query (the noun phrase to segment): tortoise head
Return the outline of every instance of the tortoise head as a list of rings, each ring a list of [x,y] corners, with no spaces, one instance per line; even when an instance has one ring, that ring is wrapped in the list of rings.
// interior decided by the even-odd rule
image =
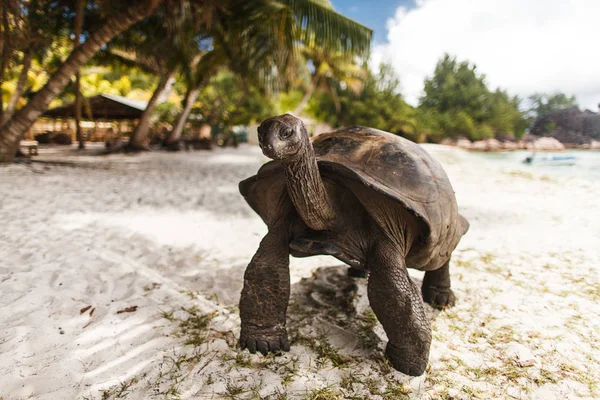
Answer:
[[[258,128],[259,145],[264,155],[274,160],[287,161],[292,161],[304,153],[304,151],[310,143],[306,129],[303,122],[299,119],[289,114],[285,114],[265,120]]]

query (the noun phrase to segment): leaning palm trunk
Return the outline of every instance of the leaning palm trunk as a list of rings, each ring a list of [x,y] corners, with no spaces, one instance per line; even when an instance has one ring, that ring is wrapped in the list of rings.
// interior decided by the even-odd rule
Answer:
[[[139,121],[131,136],[128,144],[126,147],[126,151],[140,151],[148,149],[146,144],[150,125],[150,118],[160,97],[163,93],[169,82],[174,75],[174,71],[161,75],[158,85],[149,101],[147,106],[140,117]]]
[[[307,106],[310,99],[311,98],[314,91],[314,86],[310,86],[307,90],[298,106],[297,106],[293,112],[294,115],[300,115],[304,110]]]
[[[79,69],[75,76],[75,93],[76,97],[75,102],[75,112],[76,134],[79,149],[81,150],[85,148],[85,144],[81,127],[81,118],[82,96],[80,88],[80,79],[81,75]],[[83,6],[84,8],[83,0],[76,0],[76,6],[77,12],[75,22],[74,33],[75,35],[74,48],[80,45],[82,25],[83,23]]]
[[[306,92],[301,100],[301,101],[294,111],[294,115],[300,115],[304,110],[308,104],[309,101],[313,94],[319,79],[318,74],[317,76],[316,72],[311,81],[311,83]]]
[[[180,140],[182,135],[183,129],[193,107],[193,105],[197,98],[199,94],[200,90],[199,88],[192,88],[187,94],[184,107],[178,118],[176,123],[172,131],[170,132],[165,141],[165,146],[169,148],[174,147],[173,145]]]
[[[28,50],[24,55],[22,62],[22,68],[17,81],[15,89],[10,98],[7,104],[7,107],[5,111],[2,116],[2,121],[0,121],[0,127],[3,126],[6,121],[10,120],[16,109],[17,104],[23,93],[25,88],[28,73],[31,65],[32,59],[32,52]]]
[[[148,1],[140,1],[125,12],[116,14],[108,19],[101,28],[89,36],[85,42],[72,51],[67,59],[50,78],[46,84],[22,109],[15,113],[11,119],[4,124],[0,130],[0,162],[12,162],[20,140],[30,128],[38,117],[42,115],[52,100],[56,98],[63,90],[77,70],[84,64],[103,46],[120,33],[152,13],[161,0],[152,0]]]

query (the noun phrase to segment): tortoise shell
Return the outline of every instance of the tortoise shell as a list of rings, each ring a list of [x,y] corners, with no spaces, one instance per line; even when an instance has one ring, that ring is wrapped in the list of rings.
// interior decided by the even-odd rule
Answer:
[[[395,218],[394,207],[404,207],[420,221],[422,230],[419,242],[412,247],[407,257],[407,266],[424,270],[437,269],[446,262],[468,227],[468,222],[459,215],[453,189],[447,176],[439,163],[417,144],[394,134],[366,127],[355,126],[341,129],[317,136],[312,142],[320,173],[324,179],[330,179],[342,184],[352,191],[383,230],[393,237],[399,222]],[[278,216],[272,214],[283,197],[287,196],[286,183],[282,165],[277,161],[271,161],[263,166],[256,175],[241,182],[240,191],[250,205],[268,224]],[[365,186],[372,190],[364,190]]]

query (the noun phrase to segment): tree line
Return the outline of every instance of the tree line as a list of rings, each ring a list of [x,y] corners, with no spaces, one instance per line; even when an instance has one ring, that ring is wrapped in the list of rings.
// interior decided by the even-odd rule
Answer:
[[[341,81],[336,88],[339,94],[335,102],[326,92],[314,97],[309,107],[312,114],[334,126],[345,125],[365,125],[399,134],[419,142],[427,141],[438,142],[445,138],[467,138],[474,141],[494,137],[502,139],[518,139],[523,135],[534,120],[555,110],[576,106],[576,99],[561,93],[536,93],[525,99],[509,95],[505,90],[489,88],[484,75],[479,73],[476,66],[466,61],[460,61],[446,53],[438,62],[432,75],[424,80],[423,94],[416,108],[406,103],[401,92],[401,83],[390,64],[382,64],[377,72],[367,70],[362,89],[358,91]]]
[[[0,162],[12,162],[19,142],[37,119],[58,99],[80,101],[81,96],[104,92],[126,95],[138,90],[149,97],[148,105],[135,128],[126,149],[130,152],[146,148],[152,114],[170,127],[164,141],[166,146],[178,144],[192,110],[210,125],[248,124],[288,110],[309,116],[334,126],[365,125],[402,135],[416,141],[439,141],[445,138],[465,137],[474,140],[492,137],[521,137],[534,118],[556,109],[575,105],[575,99],[562,94],[535,94],[523,100],[500,89],[492,90],[473,64],[445,55],[424,83],[423,95],[416,108],[406,103],[401,92],[401,83],[390,65],[383,64],[377,72],[367,68],[371,30],[335,11],[328,0],[142,0],[124,2],[112,0],[5,0],[0,14],[0,89]],[[159,104],[159,99],[174,80],[178,104]]]

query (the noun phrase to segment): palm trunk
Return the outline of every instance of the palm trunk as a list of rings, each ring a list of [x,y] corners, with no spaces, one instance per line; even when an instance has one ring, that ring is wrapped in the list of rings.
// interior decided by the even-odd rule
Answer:
[[[147,106],[140,117],[139,121],[130,138],[130,140],[126,148],[127,151],[138,151],[147,150],[147,140],[150,123],[150,118],[159,99],[173,75],[174,75],[174,71],[161,75],[158,85],[149,101]]]
[[[7,105],[7,107],[2,116],[2,121],[0,121],[0,127],[5,123],[3,122],[10,120],[16,109],[18,102],[22,95],[24,91],[27,80],[27,76],[30,68],[33,56],[32,52],[28,50],[24,55],[22,62],[22,66],[23,65],[16,84],[15,90],[12,94]]]
[[[312,79],[311,85],[307,88],[307,90],[298,106],[296,108],[293,112],[294,115],[298,115],[305,109],[308,104],[309,101],[313,94],[319,79],[319,75],[317,74],[317,70],[315,70],[315,74]],[[315,69],[319,68],[315,65]]]
[[[75,93],[76,97],[75,104],[76,137],[78,142],[78,148],[81,150],[85,148],[85,144],[81,127],[81,119],[82,97],[80,89],[80,70],[77,70],[75,77]],[[80,45],[80,41],[83,19],[83,0],[76,0],[76,7],[77,11],[74,30],[75,40],[74,48]]]
[[[5,71],[8,64],[8,59],[11,52],[9,40],[8,13],[8,6],[5,4],[2,8],[2,13],[0,25],[1,31],[0,54],[0,88],[4,81]],[[3,99],[0,92],[0,125],[1,127],[6,119],[4,117],[4,112]]]
[[[12,162],[20,140],[30,128],[38,117],[46,110],[51,101],[57,97],[64,89],[75,72],[84,64],[103,46],[123,31],[152,13],[161,0],[150,0],[148,1],[140,1],[123,13],[116,13],[105,22],[102,27],[88,37],[84,43],[73,50],[67,59],[50,78],[44,87],[20,110],[0,129],[0,162]]]
[[[185,103],[184,107],[178,118],[174,128],[167,137],[164,144],[168,147],[172,145],[180,139],[182,135],[183,129],[195,102],[199,94],[200,90],[199,88],[193,88],[189,90],[186,96]]]

